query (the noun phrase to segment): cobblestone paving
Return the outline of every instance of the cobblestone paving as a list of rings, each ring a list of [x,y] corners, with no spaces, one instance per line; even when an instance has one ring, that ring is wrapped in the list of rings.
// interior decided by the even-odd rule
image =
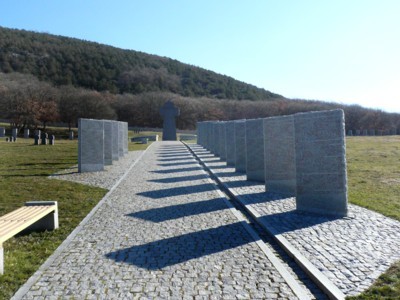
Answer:
[[[22,298],[27,299],[73,299],[281,299],[292,299],[296,298],[284,280],[250,236],[243,226],[228,208],[186,148],[179,142],[156,142],[149,148],[141,159],[77,234],[48,267],[38,273],[34,283]]]
[[[239,173],[199,146],[191,146],[191,148],[219,179],[242,198],[261,215],[260,219],[267,227],[272,228],[277,232],[282,235],[305,256],[338,287],[347,295],[354,295],[358,294],[370,286],[379,275],[386,271],[391,264],[400,259],[400,222],[393,220],[382,215],[349,203],[349,213],[350,217],[338,219],[296,212],[295,207],[295,198],[283,198],[279,195],[265,191],[264,184],[256,182],[246,181],[246,177],[243,173]]]

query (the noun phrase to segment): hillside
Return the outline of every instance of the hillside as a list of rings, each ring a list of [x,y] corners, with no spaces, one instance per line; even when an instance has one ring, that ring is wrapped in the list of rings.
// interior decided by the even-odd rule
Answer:
[[[16,72],[34,75],[41,80],[48,81],[57,86],[62,85],[71,85],[99,91],[109,91],[113,93],[125,93],[138,94],[146,92],[169,92],[188,97],[198,97],[202,96],[219,99],[254,100],[269,100],[283,97],[223,75],[197,67],[181,63],[175,60],[130,50],[125,50],[92,42],[59,36],[22,30],[17,30],[0,27],[0,72],[7,73]]]
[[[364,108],[357,105],[347,105],[317,101],[287,99],[281,96],[211,71],[181,63],[175,60],[130,50],[124,50],[92,42],[42,33],[8,29],[0,27],[0,119],[9,120],[10,126],[22,129],[26,127],[46,129],[46,125],[61,121],[71,126],[76,126],[78,118],[116,119],[129,122],[130,126],[147,127],[162,127],[162,120],[159,114],[159,109],[166,100],[172,99],[180,109],[181,114],[177,119],[177,126],[181,129],[196,129],[196,121],[246,119],[292,114],[300,112],[341,108],[345,111],[346,123],[346,130],[378,132],[376,134],[400,133],[400,114]]]

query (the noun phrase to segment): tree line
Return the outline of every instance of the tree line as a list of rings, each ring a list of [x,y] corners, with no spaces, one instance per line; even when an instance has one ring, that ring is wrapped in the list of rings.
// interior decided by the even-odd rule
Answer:
[[[160,108],[170,98],[180,110],[180,115],[177,119],[177,128],[195,130],[197,121],[216,120],[229,120],[263,118],[272,116],[287,115],[302,112],[342,108],[345,112],[346,130],[367,130],[372,129],[386,131],[396,130],[400,134],[400,114],[384,112],[380,110],[369,109],[356,105],[345,105],[318,101],[279,99],[264,101],[217,99],[205,97],[187,97],[169,92],[146,92],[139,94],[124,93],[120,94],[115,94],[74,87],[70,85],[56,86],[30,75],[15,73],[5,74],[0,72],[0,118],[10,120],[10,125],[19,129],[28,128],[45,130],[47,125],[62,121],[69,127],[75,127],[79,118],[112,119],[129,122],[129,126],[162,128],[162,119],[159,113]]]
[[[230,77],[197,67],[182,63],[176,60],[131,50],[125,50],[92,42],[48,34],[0,27],[0,72],[9,73],[16,72],[34,75],[41,80],[47,81],[57,86],[67,85],[100,91],[107,91],[114,94],[120,94],[124,93],[139,94],[146,92],[169,92],[188,97],[204,97],[220,99],[253,100],[260,100],[283,97],[281,96],[234,79]]]

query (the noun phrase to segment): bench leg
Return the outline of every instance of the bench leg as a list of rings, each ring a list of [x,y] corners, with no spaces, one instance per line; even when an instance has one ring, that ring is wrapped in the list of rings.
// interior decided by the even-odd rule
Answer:
[[[0,275],[3,275],[4,273],[4,251],[2,245],[0,245]]]
[[[42,219],[33,224],[25,230],[23,231],[26,232],[35,231],[54,230],[58,228],[59,227],[58,218],[58,213],[57,202],[55,201],[32,201],[30,202],[26,202],[25,205],[28,206],[33,206],[37,205],[50,204],[48,203],[55,205],[56,207],[55,211],[42,218]]]

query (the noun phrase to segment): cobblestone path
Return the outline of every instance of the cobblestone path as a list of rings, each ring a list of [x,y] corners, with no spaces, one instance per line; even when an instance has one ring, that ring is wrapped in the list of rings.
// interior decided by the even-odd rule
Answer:
[[[118,186],[108,196],[73,238],[63,244],[60,250],[31,279],[17,294],[17,298],[28,299],[248,299],[297,299],[288,285],[243,225],[232,212],[185,146],[178,142],[156,142],[151,146]]]
[[[287,240],[336,286],[346,295],[357,295],[367,288],[396,261],[400,259],[400,222],[355,205],[349,204],[349,217],[340,219],[296,212],[295,198],[285,198],[278,194],[265,191],[264,183],[246,180],[246,174],[235,172],[235,168],[230,167],[200,146],[196,145],[190,145],[192,150],[211,171],[245,206],[258,214],[258,220],[277,235],[283,236]]]

